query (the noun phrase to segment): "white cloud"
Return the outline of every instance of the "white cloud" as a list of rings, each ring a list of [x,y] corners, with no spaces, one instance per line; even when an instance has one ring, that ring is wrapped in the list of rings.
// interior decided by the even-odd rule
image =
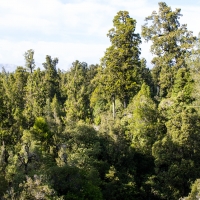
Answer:
[[[43,62],[45,62],[45,56],[48,55],[52,56],[52,58],[58,57],[59,58],[59,62],[58,67],[62,69],[66,69],[70,67],[71,63],[75,61],[76,60],[78,60],[82,62],[86,62],[89,64],[94,64],[99,63],[100,56],[101,57],[103,57],[103,53],[106,48],[106,45],[102,44],[93,44],[75,43],[77,44],[71,43],[48,42],[46,42],[40,41],[36,43],[24,41],[16,42],[12,42],[5,40],[0,40],[0,47],[5,47],[3,52],[2,50],[0,55],[0,59],[3,59],[9,62],[6,63],[13,64],[20,65],[24,66],[25,63],[23,54],[29,49],[34,49],[35,53],[34,58],[35,56],[35,62],[38,63],[39,67],[41,67]],[[16,62],[13,63],[12,60]],[[11,57],[12,59],[11,61],[10,59]]]
[[[90,63],[98,63],[100,59],[109,45],[109,41],[106,35],[109,29],[112,28],[112,22],[113,18],[119,10],[125,10],[129,11],[131,17],[137,20],[137,27],[136,32],[140,32],[141,27],[144,23],[144,19],[153,12],[151,11],[158,9],[158,4],[151,0],[111,0],[107,1],[103,0],[78,0],[68,1],[64,4],[62,0],[36,0],[32,1],[22,0],[8,0],[0,2],[0,63],[8,63],[20,65],[24,65],[24,60],[23,55],[26,50],[31,49],[35,49],[35,59],[37,63],[41,63],[45,61],[45,56],[48,54],[54,57],[59,57],[59,66],[64,69],[68,68],[72,62],[76,59]],[[172,8],[180,7],[182,10],[183,16],[180,23],[188,23],[188,30],[193,30],[196,35],[199,31],[196,19],[200,18],[200,6],[192,5],[188,6],[184,5],[182,6],[173,4]],[[152,56],[149,52],[149,44],[142,44],[142,56],[147,58],[149,64]]]
[[[183,15],[180,20],[182,24],[187,24],[188,29],[189,31],[193,31],[194,35],[197,36],[200,31],[200,26],[198,26],[198,19],[200,19],[200,6],[182,6],[181,8],[181,12]]]

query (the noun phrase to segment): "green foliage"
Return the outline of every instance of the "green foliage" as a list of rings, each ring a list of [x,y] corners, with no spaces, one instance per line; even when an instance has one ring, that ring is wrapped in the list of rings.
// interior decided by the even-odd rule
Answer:
[[[41,146],[44,151],[48,151],[50,150],[50,146],[49,146],[52,142],[52,138],[53,134],[49,129],[48,125],[46,121],[43,117],[39,117],[37,118],[36,118],[32,131],[33,138],[40,144],[41,144]]]
[[[188,197],[181,198],[181,200],[195,200],[199,199],[200,195],[200,189],[199,191],[200,185],[200,179],[198,179],[192,184],[191,189],[191,191],[189,195],[188,196]]]
[[[175,79],[172,92],[172,96],[177,96],[177,97],[179,100],[189,104],[190,102],[191,104],[194,100],[193,95],[194,85],[194,81],[191,75],[190,71],[184,68],[180,68],[177,73]]]
[[[0,197],[2,197],[4,193],[5,193],[8,188],[8,182],[5,177],[3,173],[0,175]]]
[[[153,184],[154,191],[157,196],[161,198],[165,198],[176,199],[187,195],[189,191],[190,181],[194,181],[199,175],[199,165],[198,158],[200,154],[199,150],[200,140],[199,135],[199,131],[200,119],[195,109],[189,104],[192,100],[188,101],[188,95],[185,99],[185,86],[179,92],[176,97],[169,99],[162,100],[159,106],[159,110],[164,117],[165,118],[166,134],[159,140],[155,142],[152,149],[152,153],[155,159],[155,167],[156,177],[153,178]],[[162,182],[163,187],[159,187],[161,182]],[[186,91],[186,95],[188,94]]]
[[[104,92],[103,85],[98,83],[101,81],[101,77],[102,71],[101,73],[102,68],[100,67],[97,69],[99,70],[97,75],[96,75],[92,81],[95,85],[94,89],[91,94],[90,99],[90,107],[92,108],[93,114],[93,120],[96,125],[98,125],[100,124],[102,120],[102,116],[106,114],[108,113],[106,113],[109,109],[110,105],[109,103],[110,99],[108,99]]]
[[[54,95],[57,95],[55,96],[60,97],[59,86],[59,76],[57,71],[56,66],[58,63],[58,58],[56,58],[52,59],[51,56],[47,55],[46,58],[46,62],[43,63],[43,67],[45,68],[44,81],[44,91],[46,98],[53,99]]]
[[[155,142],[159,135],[159,129],[160,129],[158,121],[157,123],[158,114],[156,106],[156,105],[152,99],[151,99],[149,87],[145,84],[143,84],[140,91],[138,93],[133,99],[129,105],[126,111],[126,116],[124,120],[127,120],[128,126],[127,135],[130,139],[131,137],[132,145],[132,146],[142,152],[151,154],[151,149],[154,142]]]
[[[192,97],[194,97],[193,105],[197,108],[199,114],[199,108],[200,103],[199,100],[199,94],[200,87],[199,89],[200,81],[199,72],[200,68],[198,67],[200,67],[199,62],[200,64],[200,34],[199,34],[191,55],[187,60],[187,63],[190,69],[190,72],[194,82],[193,85]]]
[[[42,176],[34,175],[34,178],[29,177],[27,176],[25,181],[18,186],[21,188],[21,191],[18,195],[13,189],[12,187],[10,191],[7,191],[7,194],[4,195],[4,199],[9,199],[24,200],[28,199],[32,200],[36,199],[45,200],[63,200],[63,198],[62,197],[58,197],[55,192],[49,185],[47,181],[44,176]]]
[[[157,94],[162,97],[169,96],[174,83],[174,79],[179,68],[187,68],[186,58],[190,55],[191,49],[196,38],[192,36],[192,32],[188,31],[186,24],[180,25],[179,21],[181,9],[177,9],[174,11],[171,10],[171,7],[167,6],[167,4],[163,2],[159,2],[159,9],[158,13],[154,10],[151,15],[145,19],[147,22],[142,28],[142,35],[146,41],[152,41],[151,49],[151,53],[155,55],[152,61],[154,67],[152,70],[153,78],[155,86],[158,87]]]
[[[141,42],[139,34],[135,34],[136,21],[130,17],[128,11],[120,11],[114,18],[113,22],[114,28],[110,29],[108,33],[108,37],[110,38],[111,45],[106,51],[104,56],[101,61],[102,62],[103,70],[102,78],[101,82],[103,83],[104,92],[106,92],[110,99],[113,94],[117,97],[123,102],[127,104],[128,100],[135,95],[139,88],[140,82],[142,82],[138,79],[140,71],[140,62],[139,58],[140,52],[139,45]]]
[[[88,66],[85,62],[75,61],[67,72],[57,69],[58,59],[47,55],[43,65],[45,69],[35,69],[34,52],[31,48],[24,55],[26,68],[18,67],[13,73],[7,73],[4,68],[0,74],[0,199],[75,199],[79,200],[89,199],[93,200],[110,199],[153,199],[157,200],[166,199],[197,199],[199,195],[200,159],[200,126],[199,103],[199,40],[191,52],[195,39],[185,26],[179,24],[180,9],[173,10],[161,1],[158,13],[154,12],[145,20],[153,22],[143,26],[142,33],[145,39],[153,41],[151,51],[155,56],[152,61],[154,65],[153,69],[147,69],[145,59],[140,59],[140,35],[135,33],[136,21],[130,17],[127,11],[118,12],[113,21],[113,27],[108,33],[111,44],[101,61],[101,67],[97,64]]]
[[[60,197],[60,195],[64,196],[64,199],[89,199],[100,200],[102,199],[102,195],[100,189],[96,183],[91,180],[92,179],[88,177],[88,173],[84,170],[79,169],[76,167],[70,167],[66,166],[62,167],[56,167],[51,169],[51,174],[53,182],[53,186]],[[95,181],[95,174],[93,178]]]
[[[24,55],[25,59],[25,65],[30,72],[32,73],[35,67],[35,62],[33,56],[34,58],[34,51],[35,50],[31,49],[27,51],[27,53],[26,51]]]
[[[25,109],[23,110],[23,114],[26,119],[27,125],[29,128],[32,127],[35,121],[35,118],[40,116],[44,115],[44,113],[43,109],[45,105],[46,101],[45,90],[43,81],[44,77],[44,72],[42,72],[39,68],[33,72],[28,78],[26,88],[25,105]]]
[[[33,127],[35,134],[36,139],[38,139],[38,141],[43,141],[47,139],[49,136],[50,138],[49,129],[45,119],[42,117],[38,117],[35,121],[35,123]]]
[[[67,118],[68,119],[75,121],[80,120],[85,120],[90,121],[91,115],[90,104],[90,100],[89,91],[90,91],[92,86],[91,86],[90,82],[93,77],[92,72],[93,68],[89,69],[86,63],[82,63],[78,61],[75,61],[72,65],[70,72],[67,73],[67,86],[66,84],[67,90],[67,99],[65,103],[65,107]]]
[[[100,150],[100,145],[97,133],[93,128],[80,122],[80,123],[77,124],[75,128],[69,127],[71,131],[67,131],[66,136],[67,138],[68,136],[67,145],[67,149],[66,149],[68,157],[67,160],[68,165],[72,166],[76,166],[84,169],[91,168],[95,163],[98,164],[98,162],[97,158],[100,153],[101,149]]]

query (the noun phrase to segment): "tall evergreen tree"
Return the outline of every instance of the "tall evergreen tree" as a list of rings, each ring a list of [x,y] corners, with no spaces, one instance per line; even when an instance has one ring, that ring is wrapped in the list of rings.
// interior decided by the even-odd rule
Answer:
[[[128,116],[125,117],[128,118],[128,122],[129,136],[131,138],[132,146],[140,152],[145,153],[143,154],[151,155],[151,151],[153,143],[154,143],[159,136],[160,129],[159,124],[157,121],[158,117],[157,107],[154,101],[151,99],[149,87],[145,84],[143,84],[140,91],[138,93],[133,99],[129,105],[126,112],[129,111],[128,115],[132,114],[132,117]]]
[[[67,99],[65,103],[65,109],[67,114],[66,114],[68,119],[77,121],[78,120],[85,120],[90,117],[91,111],[90,113],[90,109],[89,90],[90,80],[88,77],[88,67],[86,63],[82,62],[81,62],[77,61],[73,62],[70,70],[67,74],[67,82],[66,86],[67,90],[66,91],[67,95]]]
[[[25,65],[28,70],[32,73],[35,67],[34,54],[34,50],[31,49],[27,51],[27,53],[26,51],[24,55],[25,59]]]
[[[139,34],[135,33],[136,24],[136,20],[132,19],[127,11],[120,11],[114,18],[113,22],[114,28],[110,29],[107,35],[110,39],[111,45],[106,51],[104,56],[101,61],[103,68],[103,73],[101,82],[104,86],[105,92],[108,93],[108,96],[113,98],[113,102],[117,97],[124,103],[124,107],[126,107],[129,99],[136,94],[139,89],[140,81],[138,78],[140,71],[140,58],[139,60],[140,50],[139,46],[141,41]]]
[[[200,34],[199,34],[191,55],[187,60],[187,63],[189,67],[191,74],[192,77],[194,81],[194,88],[192,96],[195,98],[195,102],[194,100],[193,104],[195,108],[197,108],[199,114],[200,112],[200,79],[200,46]]]
[[[46,88],[44,82],[44,77],[45,75],[43,71],[41,71],[38,67],[38,69],[33,72],[33,73],[29,75],[27,82],[26,88],[25,104],[25,108],[23,111],[23,113],[26,119],[26,121],[28,128],[32,127],[34,123],[36,117],[43,116],[44,114],[44,108],[46,104],[46,92],[45,94]]]
[[[191,181],[193,181],[199,177],[199,159],[200,153],[199,149],[200,141],[199,131],[200,119],[196,111],[191,104],[193,100],[192,93],[193,83],[191,80],[189,72],[184,68],[180,68],[177,73],[175,78],[175,82],[172,91],[172,97],[167,99],[162,100],[159,105],[159,109],[160,113],[165,120],[166,131],[160,139],[155,142],[152,149],[152,153],[155,159],[155,171],[156,175],[152,177],[153,182],[152,186],[154,189],[156,196],[162,199],[177,199],[188,194]]]
[[[166,97],[171,91],[173,86],[176,73],[179,68],[187,67],[186,60],[185,58],[189,56],[191,49],[196,38],[192,36],[192,32],[187,30],[187,24],[180,25],[179,19],[181,15],[181,9],[176,9],[174,12],[165,2],[159,2],[159,9],[158,14],[155,10],[150,16],[145,19],[147,22],[142,28],[142,35],[146,41],[152,41],[151,49],[150,52],[156,56],[152,60],[153,67],[152,72],[155,85],[157,89],[157,94],[162,97]]]
[[[45,91],[46,98],[50,98],[48,99],[52,100],[55,94],[59,100],[60,96],[59,87],[59,77],[58,72],[56,66],[58,63],[58,58],[56,58],[52,59],[51,56],[47,55],[46,58],[46,62],[43,63],[43,67],[45,68],[45,75],[44,79]]]

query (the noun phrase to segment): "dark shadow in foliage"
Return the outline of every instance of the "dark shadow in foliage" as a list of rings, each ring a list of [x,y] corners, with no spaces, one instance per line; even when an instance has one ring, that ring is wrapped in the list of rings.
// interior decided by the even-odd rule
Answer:
[[[96,200],[100,200],[102,199],[102,195],[99,187],[93,183],[89,177],[88,178],[88,173],[86,170],[82,170],[76,167],[73,167],[65,166],[63,167],[54,167],[50,169],[50,178],[52,181],[53,187],[56,191],[58,194],[58,196],[64,196],[64,199],[76,200],[74,199],[81,200],[87,199]]]

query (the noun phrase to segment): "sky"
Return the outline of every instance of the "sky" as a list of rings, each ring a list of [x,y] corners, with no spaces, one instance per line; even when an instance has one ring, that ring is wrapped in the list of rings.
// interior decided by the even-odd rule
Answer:
[[[135,33],[141,33],[141,26],[145,23],[144,19],[151,14],[153,10],[158,10],[158,1],[154,0],[0,0],[0,66],[4,66],[7,72],[15,70],[16,66],[25,66],[24,54],[28,49],[33,49],[35,53],[34,58],[37,67],[42,67],[42,63],[45,62],[46,55],[50,55],[53,58],[58,57],[59,62],[57,67],[63,70],[68,70],[71,66],[72,62],[76,60],[90,64],[99,64],[106,50],[111,45],[107,35],[108,31],[113,27],[113,19],[119,10],[125,10],[129,12],[130,16],[137,21],[136,29]],[[200,18],[200,0],[164,0],[173,10],[180,8],[183,15],[180,20],[181,24],[187,24],[188,30],[192,31],[196,37],[200,31],[200,25],[198,22]],[[151,62],[152,55],[149,51],[150,47],[150,43],[143,42],[140,49],[142,49],[141,58],[144,57],[147,61],[147,67],[152,68]]]

